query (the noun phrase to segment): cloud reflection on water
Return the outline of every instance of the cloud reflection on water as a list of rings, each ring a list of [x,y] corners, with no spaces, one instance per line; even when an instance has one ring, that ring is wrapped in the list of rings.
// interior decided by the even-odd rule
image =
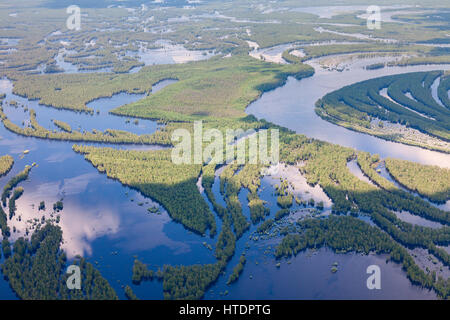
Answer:
[[[87,173],[57,181],[45,182],[40,183],[32,180],[27,182],[36,186],[25,186],[25,193],[17,202],[17,213],[9,223],[11,229],[16,228],[11,237],[13,241],[20,237],[25,235],[27,229],[32,233],[32,219],[40,220],[44,215],[46,219],[55,219],[59,214],[60,218],[59,225],[62,229],[64,242],[62,247],[66,252],[69,260],[77,255],[88,256],[93,254],[92,243],[96,240],[105,236],[109,237],[117,246],[130,252],[134,251],[149,250],[159,246],[164,245],[173,250],[174,254],[190,252],[190,248],[188,244],[170,239],[165,233],[163,229],[171,220],[165,211],[160,215],[146,213],[146,207],[154,205],[151,201],[134,191],[130,195],[135,201],[125,201],[119,197],[98,197],[91,191],[94,185],[96,190],[101,190],[107,185],[119,184],[95,173]],[[53,214],[52,205],[63,197],[64,208],[62,212]],[[46,211],[38,211],[38,204],[45,199]],[[149,202],[146,206],[138,206],[138,202]],[[96,205],[91,205],[94,200]]]

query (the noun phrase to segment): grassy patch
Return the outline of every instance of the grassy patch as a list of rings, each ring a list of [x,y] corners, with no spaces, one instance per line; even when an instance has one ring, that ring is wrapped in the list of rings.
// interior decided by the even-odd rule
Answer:
[[[393,177],[401,184],[410,190],[415,191],[424,196],[434,201],[442,203],[450,199],[450,189],[448,183],[450,180],[450,170],[436,166],[422,165],[417,163],[401,160],[388,158],[385,162],[386,164],[386,168]]]
[[[204,62],[199,62],[183,65],[171,66],[166,78],[175,78],[180,80],[155,94],[134,103],[114,109],[112,113],[121,115],[181,121],[186,121],[198,119],[236,118],[245,116],[244,110],[250,102],[255,101],[262,93],[281,85],[290,75],[299,78],[312,75],[313,71],[311,67],[304,65],[280,65],[262,62],[247,56],[238,56],[229,58],[217,58]]]
[[[201,165],[176,165],[171,160],[171,150],[145,151],[128,151],[109,148],[99,148],[74,145],[73,150],[80,153],[100,171],[105,173],[111,178],[116,179],[124,184],[134,188],[163,205],[174,220],[180,222],[187,228],[204,235],[208,228],[213,236],[216,227],[214,218],[207,205],[197,189],[196,183],[201,170]]]

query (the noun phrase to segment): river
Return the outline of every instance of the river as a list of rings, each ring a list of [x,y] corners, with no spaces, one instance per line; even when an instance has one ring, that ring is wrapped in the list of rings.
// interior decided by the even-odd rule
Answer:
[[[300,80],[290,77],[284,86],[263,94],[262,97],[248,106],[247,113],[293,130],[299,134],[363,151],[379,154],[383,158],[390,157],[450,168],[450,155],[442,153],[388,141],[369,135],[349,130],[326,121],[315,114],[315,102],[328,93],[357,82],[384,76],[419,71],[446,70],[450,69],[450,65],[435,65],[396,67],[387,67],[376,70],[365,70],[365,66],[381,61],[387,58],[374,58],[351,60],[344,71],[323,69],[319,63],[323,58],[319,58],[306,62],[315,68],[315,74],[311,77]]]
[[[26,193],[17,201],[18,213],[23,219],[8,222],[18,230],[11,236],[13,240],[25,234],[26,220],[51,215],[50,211],[38,212],[37,205],[44,200],[48,209],[55,202],[63,197],[64,209],[60,215],[65,249],[70,259],[77,254],[83,255],[100,270],[117,292],[120,298],[124,298],[123,286],[129,284],[141,299],[162,299],[162,284],[158,282],[144,283],[138,286],[131,283],[133,261],[137,257],[155,270],[165,264],[178,265],[204,264],[216,262],[213,253],[202,242],[214,246],[216,240],[195,235],[171,220],[163,207],[161,215],[147,213],[147,207],[157,205],[140,194],[101,174],[80,155],[71,151],[71,142],[51,141],[19,136],[0,126],[0,154],[11,154],[15,160],[14,168],[7,176],[0,178],[0,186],[4,184],[27,164],[35,162],[39,165],[32,169],[29,179],[22,184]],[[274,248],[276,241],[269,244],[264,242],[252,243],[247,253],[249,258],[241,279],[232,286],[225,285],[228,278],[256,227],[252,227],[238,242],[235,255],[218,281],[205,296],[209,299],[229,299],[362,298],[436,298],[435,293],[412,286],[398,264],[385,264],[385,257],[355,255],[339,255],[325,249],[312,253],[308,251],[299,255],[289,263],[284,262],[278,270],[272,256],[265,254],[261,248],[270,245]],[[325,94],[347,84],[388,74],[444,68],[433,66],[366,70],[357,62],[347,71],[342,72],[321,70],[316,61],[310,61],[317,71],[313,77],[298,81],[290,77],[285,85],[264,95],[248,107],[247,112],[311,137],[379,154],[383,157],[393,157],[450,167],[448,155],[386,141],[339,127],[322,120],[314,112],[314,102]],[[159,127],[155,121],[139,120],[139,124],[127,123],[125,118],[107,114],[112,108],[141,99],[143,96],[123,93],[93,101],[88,105],[101,113],[91,115],[46,107],[12,94],[10,81],[0,80],[0,93],[7,93],[6,101],[15,100],[37,111],[37,118],[44,126],[54,129],[51,118],[68,122],[72,127],[87,130],[108,128],[126,130],[139,134],[154,132]],[[382,264],[384,286],[381,292],[371,292],[365,287],[366,269],[369,264]],[[264,179],[260,190],[261,198],[268,201],[272,218],[278,209],[270,181]],[[28,117],[23,108],[4,105],[5,113],[17,124]],[[0,281],[0,298],[15,298],[3,277]],[[245,215],[249,216],[245,189],[239,194]],[[219,181],[217,177],[212,189],[220,204],[224,203],[219,191]],[[339,262],[339,271],[333,275],[329,269],[334,261]],[[115,148],[143,148],[143,146],[121,146]],[[172,82],[166,82],[155,88],[160,89]]]

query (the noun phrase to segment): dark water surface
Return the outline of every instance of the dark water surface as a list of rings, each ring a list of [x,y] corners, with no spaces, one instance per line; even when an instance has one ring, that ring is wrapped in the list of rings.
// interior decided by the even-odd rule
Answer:
[[[215,246],[216,239],[195,235],[171,220],[163,207],[161,215],[147,213],[147,208],[157,205],[137,192],[101,174],[81,156],[71,150],[73,143],[24,137],[9,132],[0,125],[0,155],[9,154],[15,158],[14,170],[0,180],[2,186],[26,165],[36,162],[38,166],[32,169],[29,179],[21,184],[26,191],[17,202],[17,214],[9,224],[18,230],[11,236],[12,241],[24,235],[27,220],[51,215],[52,204],[62,198],[65,207],[60,215],[64,241],[63,247],[71,260],[77,253],[83,255],[98,268],[116,290],[120,297],[124,299],[123,286],[129,284],[141,299],[162,299],[162,284],[156,281],[138,286],[131,284],[132,266],[136,257],[156,270],[165,264],[178,265],[204,264],[216,262],[212,252],[202,242]],[[434,293],[411,285],[405,274],[397,264],[385,264],[385,257],[351,254],[343,255],[324,249],[314,253],[307,251],[290,260],[290,264],[283,260],[277,269],[272,250],[280,239],[253,242],[249,237],[257,227],[253,226],[237,243],[236,253],[222,276],[206,295],[206,299],[313,299],[367,298],[372,299],[419,299],[437,298]],[[323,121],[314,114],[313,107],[315,100],[324,94],[347,83],[359,81],[359,76],[376,77],[379,73],[366,71],[341,79],[336,77],[329,79],[319,71],[313,78],[298,81],[290,79],[285,86],[264,95],[247,109],[251,113],[310,136],[380,154],[428,163],[450,164],[447,155],[401,145],[346,130]],[[144,96],[123,93],[94,101],[88,106],[100,111],[99,115],[90,115],[47,107],[12,94],[10,81],[0,79],[0,93],[7,93],[6,101],[14,100],[36,110],[38,121],[47,128],[56,129],[50,120],[55,118],[69,123],[74,129],[91,130],[120,129],[139,134],[151,133],[158,129],[158,123],[148,120],[139,120],[139,124],[127,123],[125,118],[108,114],[108,110],[140,99]],[[379,264],[382,270],[382,290],[374,292],[366,289],[366,267],[371,264]],[[271,182],[264,178],[260,191],[262,199],[267,201],[273,217],[278,209]],[[243,251],[247,251],[247,264],[241,277],[235,284],[227,287],[226,282]],[[21,107],[15,108],[4,103],[4,111],[18,125],[30,115]],[[3,278],[0,282],[0,298],[9,299],[15,296]],[[239,195],[245,215],[249,217],[247,190],[243,190]],[[219,190],[220,181],[217,177],[212,189],[219,203],[225,205]],[[137,145],[121,145],[114,148],[147,149],[157,147]],[[47,210],[39,212],[37,208],[40,201],[45,201]],[[338,272],[333,274],[330,269],[333,262],[339,262]],[[272,254],[264,253],[270,245]]]

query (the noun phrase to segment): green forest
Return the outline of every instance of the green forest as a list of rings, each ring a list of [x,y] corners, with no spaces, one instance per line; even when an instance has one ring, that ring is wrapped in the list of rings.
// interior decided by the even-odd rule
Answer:
[[[84,131],[84,132],[73,130],[67,123],[56,120],[53,121],[62,131],[52,131],[45,128],[38,123],[36,119],[36,112],[32,109],[29,110],[30,116],[30,127],[22,127],[14,123],[8,119],[1,106],[0,107],[0,118],[6,128],[12,132],[24,136],[52,140],[80,142],[95,142],[104,143],[127,144],[169,145],[171,144],[169,138],[170,126],[157,131],[153,134],[136,135],[127,131],[120,130],[108,129],[103,132],[96,130],[90,132]]]
[[[407,250],[394,241],[389,236],[378,229],[353,217],[337,217],[333,216],[328,219],[310,219],[298,222],[299,231],[285,236],[280,244],[276,249],[276,258],[289,257],[307,249],[318,249],[325,246],[330,248],[340,253],[355,252],[367,254],[372,253],[388,253],[392,261],[402,264],[402,268],[406,272],[409,279],[414,283],[427,288],[436,290],[441,297],[445,299],[450,295],[450,284],[449,279],[437,278],[435,273],[427,274],[417,266]]]
[[[448,284],[440,280],[432,281],[431,276],[419,270],[405,248],[425,248],[446,266],[450,263],[449,255],[438,247],[450,244],[450,218],[447,212],[442,211],[423,200],[395,187],[392,183],[377,174],[374,166],[380,159],[376,156],[312,139],[283,130],[280,135],[280,156],[282,162],[294,165],[302,161],[305,165],[299,168],[311,185],[319,184],[333,202],[331,217],[349,214],[355,216],[362,214],[369,216],[378,227],[369,248],[366,243],[353,240],[354,245],[363,247],[339,247],[339,250],[358,251],[366,252],[373,247],[397,257],[394,261],[404,264],[412,281],[436,290],[443,297],[447,296]],[[183,194],[201,198],[195,184],[201,172],[206,196],[212,203],[214,211],[222,221],[222,228],[218,232],[215,254],[218,263],[202,266],[166,266],[162,273],[165,297],[171,299],[196,299],[202,297],[206,289],[215,282],[228,261],[235,253],[235,241],[244,235],[250,224],[243,214],[243,209],[238,197],[240,190],[247,189],[256,196],[260,187],[261,174],[259,169],[250,165],[241,166],[232,163],[223,170],[220,176],[220,191],[226,203],[226,209],[219,204],[211,190],[215,175],[216,165],[183,165],[184,181],[189,181],[189,192]],[[169,151],[125,151],[103,148],[74,146],[75,151],[81,153],[101,171],[127,185],[136,187],[145,194],[157,199],[159,193],[158,189],[167,193],[165,185],[158,185],[150,174],[153,168],[166,162],[164,156]],[[397,218],[392,211],[405,211],[441,223],[445,227],[434,229],[410,224]],[[190,200],[177,196],[158,199],[175,219],[176,208],[184,205],[184,210],[189,209],[186,205]],[[205,205],[205,220],[198,215],[193,215],[190,221],[186,213],[180,221],[189,228],[204,221],[199,233],[204,233],[210,217],[213,224],[212,213]],[[357,157],[360,168],[379,188],[357,179],[347,168],[347,162]],[[167,181],[178,181],[181,177],[179,169],[168,164],[160,167],[159,176],[163,171]],[[152,279],[151,274],[144,265],[135,263],[133,278],[138,283],[143,279]],[[276,224],[273,219],[263,220],[252,218],[252,222],[258,225],[257,232],[265,234]],[[284,180],[276,191],[275,196],[288,197],[287,184]],[[289,214],[289,208],[276,212],[275,219],[279,220]],[[282,198],[278,201],[281,208],[292,205],[292,197],[288,203]],[[348,233],[346,224],[337,224],[340,233]],[[138,168],[148,168],[139,177],[135,177]],[[241,271],[243,263],[237,267],[234,279]],[[139,163],[145,159],[158,160],[145,164]],[[201,272],[202,276],[194,281],[191,277]],[[385,247],[385,240],[389,238],[389,246]],[[192,170],[191,178],[185,175]],[[357,234],[348,235],[357,238]],[[137,184],[135,179],[142,179]]]
[[[446,142],[450,142],[450,105],[442,106],[432,97],[431,86],[438,77],[442,77],[442,71],[418,72],[383,77],[369,80],[350,85],[326,95],[316,103],[316,113],[325,120],[355,130],[375,135],[381,138],[420,146],[448,153],[450,151],[445,147],[432,147],[422,142],[406,141],[399,135],[378,132],[373,127],[371,122],[375,119],[396,123],[412,128]],[[440,82],[439,87],[447,87],[446,80]],[[387,88],[387,98],[379,92]]]
[[[10,156],[9,155],[5,155],[5,156],[0,157],[0,176],[3,176],[7,174],[12,168],[14,163],[14,159]]]
[[[411,1],[399,0],[398,4],[423,6],[404,8],[380,29],[368,30],[365,20],[358,16],[365,11],[343,12],[326,17],[298,9],[299,1],[238,1],[234,3],[202,1],[186,8],[156,1],[148,4],[149,10],[128,8],[124,5],[98,9],[86,8],[83,17],[83,29],[77,31],[67,30],[65,9],[48,7],[43,0],[22,0],[0,6],[0,80],[8,81],[0,94],[0,116],[7,138],[16,135],[27,144],[47,140],[60,145],[63,140],[73,143],[73,158],[93,164],[88,169],[134,190],[159,204],[146,210],[156,219],[168,216],[198,238],[207,247],[213,261],[207,264],[184,265],[179,262],[155,267],[155,262],[135,256],[123,265],[131,276],[122,288],[127,299],[137,300],[140,293],[135,286],[158,280],[162,286],[164,299],[201,299],[222,276],[229,289],[235,286],[251,257],[245,253],[250,243],[267,240],[273,234],[276,250],[268,252],[275,259],[289,258],[305,250],[327,247],[338,253],[387,254],[392,262],[400,264],[411,283],[435,291],[440,298],[450,298],[450,281],[419,267],[411,250],[422,249],[445,267],[450,267],[450,254],[442,248],[450,245],[450,215],[428,201],[440,204],[450,199],[450,173],[448,169],[388,158],[313,139],[247,114],[246,108],[264,94],[285,84],[290,77],[303,81],[315,74],[311,59],[349,55],[353,58],[389,58],[364,67],[369,70],[400,66],[450,62],[449,49],[435,44],[448,44],[448,14],[437,15],[434,0]],[[35,163],[5,180],[1,195],[0,220],[4,261],[0,266],[3,276],[19,299],[118,299],[118,293],[95,266],[80,256],[69,262],[63,249],[63,231],[58,225],[60,216],[73,212],[71,201],[40,199],[31,205],[41,223],[31,232],[27,229],[23,237],[9,221],[21,219],[20,204],[28,196],[25,181],[39,175]],[[327,94],[316,102],[315,114],[331,123],[389,140],[450,154],[450,76],[448,72],[437,70],[386,76],[356,83]],[[272,191],[272,203],[262,198],[264,165],[238,164],[234,158],[223,164],[216,165],[203,159],[201,163],[176,165],[172,161],[172,135],[176,129],[186,129],[192,134],[194,120],[203,120],[203,129],[218,129],[223,135],[227,129],[280,129],[280,164],[294,166],[311,187],[319,186],[332,202],[331,210],[324,211],[324,201],[295,196],[290,181],[283,179]],[[112,108],[108,112],[136,125],[143,119],[158,120],[159,128],[152,134],[138,134],[114,129],[82,131],[59,119],[51,119],[54,130],[45,128],[38,111],[6,97],[12,93],[49,107],[57,118],[58,109],[94,116],[103,121],[95,101],[122,93],[146,95],[136,102]],[[79,266],[82,273],[82,290],[68,290],[66,268],[72,264]],[[8,155],[0,157],[0,177],[9,174],[14,164],[24,158],[24,153],[15,159]],[[401,211],[437,223],[436,229],[401,220]],[[144,59],[158,50],[169,56],[171,46],[176,48],[173,61]],[[363,181],[349,170],[348,163],[356,160],[362,172],[373,184]],[[130,144],[165,146],[162,150],[127,150]],[[386,179],[376,169],[383,164],[398,185]],[[276,50],[279,64],[271,62],[261,53]],[[293,223],[293,213],[298,209],[311,212]],[[159,91],[154,90],[162,80],[176,80]],[[309,1],[311,5],[330,5],[326,0]],[[42,214],[57,215],[55,225]],[[303,99],[297,99],[295,108],[305,108]],[[272,101],[275,114],[283,101]],[[212,192],[216,182],[220,183],[220,193]],[[19,110],[22,124],[15,123]],[[118,144],[107,148],[97,144]],[[247,242],[243,251],[239,241]],[[202,56],[189,57],[194,52]]]
[[[171,150],[141,151],[121,150],[74,145],[72,150],[81,154],[97,168],[100,172],[105,173],[111,178],[118,180],[122,183],[138,190],[146,196],[155,200],[163,206],[174,220],[180,222],[187,228],[203,235],[208,229],[212,237],[216,232],[216,227],[214,217],[198,191],[196,183],[201,170],[201,165],[176,165],[171,160]]]
[[[69,290],[66,284],[67,278],[66,269],[68,262],[65,254],[60,248],[62,241],[62,232],[59,227],[48,224],[32,234],[31,239],[27,240],[20,238],[14,242],[12,252],[8,241],[2,243],[5,260],[1,266],[1,271],[15,293],[20,299],[39,300],[45,299],[52,300],[60,299],[65,300],[105,300],[118,299],[115,291],[94,267],[83,258],[78,259],[72,263],[80,267],[82,283],[81,290]]]
[[[412,162],[389,158],[385,160],[386,168],[396,181],[410,190],[418,193],[437,203],[443,203],[450,199],[450,187],[448,184],[450,180],[450,170],[436,166],[428,166],[422,165]]]
[[[3,188],[3,191],[1,197],[1,201],[3,205],[4,206],[8,205],[6,203],[7,198],[9,198],[11,194],[11,191],[21,182],[26,180],[32,168],[32,166],[27,165],[24,170],[20,172],[15,176],[11,178]]]

